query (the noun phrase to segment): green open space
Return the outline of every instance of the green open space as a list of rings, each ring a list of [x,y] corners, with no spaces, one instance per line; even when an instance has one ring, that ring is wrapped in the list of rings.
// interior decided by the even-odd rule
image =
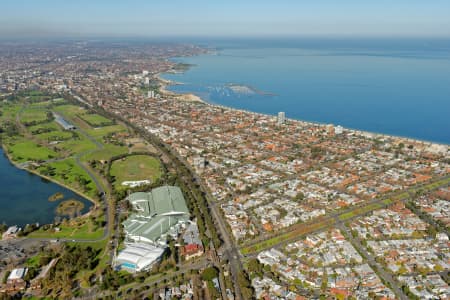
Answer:
[[[35,123],[45,122],[48,119],[47,116],[48,111],[44,109],[29,108],[25,108],[20,114],[20,121],[25,124],[36,122]]]
[[[36,138],[40,139],[40,140],[49,142],[56,141],[64,141],[73,138],[73,136],[72,132],[66,131],[53,131],[49,132],[43,133],[36,135]]]
[[[0,120],[4,121],[9,120],[14,120],[17,114],[20,111],[21,107],[22,106],[15,103],[7,102],[5,103],[0,103],[0,107],[1,111]]]
[[[86,109],[82,107],[70,104],[65,104],[63,105],[59,105],[54,107],[53,110],[58,113],[62,115],[66,120],[72,123],[79,128],[83,130],[87,130],[92,128],[90,125],[78,116],[86,113]]]
[[[62,151],[67,153],[69,155],[79,154],[96,149],[96,145],[91,141],[82,135],[77,133],[77,138],[72,138],[64,141],[55,146],[57,148]]]
[[[299,238],[305,235],[315,231],[320,230],[327,227],[332,225],[335,223],[334,219],[324,219],[326,220],[319,221],[315,223],[303,224],[294,225],[292,230],[283,234],[270,238],[248,246],[245,246],[240,250],[243,255],[259,252],[265,249],[273,247],[280,243]]]
[[[344,221],[345,221],[356,216],[360,216],[370,212],[374,210],[379,209],[383,207],[383,204],[379,203],[372,203],[368,205],[363,207],[356,208],[349,212],[339,215],[339,220]]]
[[[105,136],[109,134],[123,132],[127,131],[126,130],[126,128],[124,126],[120,125],[110,125],[112,126],[108,126],[97,128],[92,128],[85,131],[91,136],[99,140],[100,139]]]
[[[117,189],[126,188],[120,184],[124,181],[128,181],[149,180],[152,182],[154,182],[160,178],[162,174],[162,169],[161,162],[157,158],[147,155],[133,155],[114,161],[111,166],[110,173],[115,178],[114,187]]]
[[[6,146],[9,155],[12,157],[13,161],[20,163],[28,161],[43,161],[59,157],[58,154],[54,151],[33,141],[26,139],[22,137],[17,137],[9,140]]]
[[[52,105],[57,104],[59,105],[60,104],[64,101],[66,101],[62,98],[57,98],[46,101],[43,101],[31,103],[29,106],[31,108],[45,109],[49,109]]]
[[[45,123],[32,126],[31,126],[27,128],[28,132],[34,135],[35,135],[47,132],[56,131],[60,131],[60,127],[56,122],[52,121],[52,122]]]
[[[42,228],[29,234],[29,237],[38,238],[56,238],[79,239],[97,239],[101,238],[104,232],[103,227],[95,225],[93,221],[89,218],[83,218],[64,222],[58,226],[59,231],[54,228],[45,230]]]
[[[113,145],[109,144],[105,144],[103,149],[102,149],[89,153],[82,157],[83,162],[84,161],[99,160],[97,161],[104,160],[108,160],[115,156],[116,156],[128,153],[128,149],[126,147]]]
[[[109,119],[95,113],[86,113],[84,114],[80,114],[79,117],[91,126],[94,127],[101,127],[113,125],[114,123],[113,121]]]
[[[70,104],[66,104],[64,105],[59,105],[54,107],[53,110],[62,114],[64,114],[64,116],[68,118],[72,118],[76,117],[80,114],[82,114],[87,111],[82,107]]]
[[[49,177],[58,182],[64,185],[72,187],[79,191],[80,191],[94,199],[98,192],[95,184],[86,172],[76,163],[74,158],[69,158],[59,161],[51,162],[43,166],[40,166],[37,170],[40,174]]]

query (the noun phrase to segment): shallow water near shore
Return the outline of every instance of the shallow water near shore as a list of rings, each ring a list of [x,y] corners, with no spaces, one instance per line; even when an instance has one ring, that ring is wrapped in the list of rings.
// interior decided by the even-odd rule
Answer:
[[[387,40],[365,41],[352,41],[336,40],[324,42],[316,41],[256,41],[212,42],[207,45],[218,50],[214,53],[192,57],[178,58],[173,60],[193,65],[186,73],[164,74],[163,78],[184,84],[169,86],[168,90],[180,93],[194,93],[209,102],[240,109],[275,115],[280,111],[286,111],[286,117],[308,121],[337,124],[350,128],[450,144],[450,40],[417,40],[399,41]]]
[[[34,223],[44,224],[53,223],[56,216],[56,208],[62,200],[75,199],[82,202],[84,206],[82,213],[88,212],[93,203],[70,190],[56,184],[24,170],[19,169],[13,165],[4,154],[3,150],[0,147],[0,223],[5,223],[8,225],[17,225],[21,226]],[[48,201],[49,197],[59,192],[64,195],[64,199],[56,201]]]

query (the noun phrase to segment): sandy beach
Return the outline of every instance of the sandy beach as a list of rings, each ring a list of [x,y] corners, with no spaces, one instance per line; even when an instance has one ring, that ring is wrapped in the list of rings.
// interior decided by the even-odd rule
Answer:
[[[160,76],[162,74],[157,74],[155,77],[158,81],[160,83],[160,87],[159,90],[162,95],[171,97],[177,100],[191,102],[199,102],[206,103],[206,101],[205,101],[198,96],[191,93],[181,94],[172,92],[168,90],[167,91],[167,86],[181,84],[179,83],[168,80],[165,79]]]

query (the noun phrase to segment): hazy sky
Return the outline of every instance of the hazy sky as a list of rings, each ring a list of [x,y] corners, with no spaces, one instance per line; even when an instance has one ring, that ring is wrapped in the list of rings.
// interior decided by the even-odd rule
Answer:
[[[223,1],[209,0],[51,0],[0,0],[0,37],[37,37],[68,36],[73,37],[96,36],[226,36],[309,35],[314,36],[332,35],[357,36],[443,36],[450,37],[450,0],[264,0],[229,0]]]

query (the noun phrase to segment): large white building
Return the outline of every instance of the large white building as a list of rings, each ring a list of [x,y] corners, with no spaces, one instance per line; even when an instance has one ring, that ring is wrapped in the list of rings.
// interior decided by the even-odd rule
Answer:
[[[135,193],[130,195],[128,199],[136,213],[132,214],[123,224],[126,235],[126,248],[119,253],[115,260],[115,264],[119,269],[123,269],[134,272],[149,269],[157,262],[165,251],[167,239],[170,236],[176,238],[182,226],[189,223],[189,212],[184,198],[180,188],[172,186],[164,186],[154,189],[148,193]]]
[[[116,265],[123,269],[133,272],[137,272],[149,269],[158,261],[166,249],[145,243],[133,243],[128,245],[123,251],[122,250],[116,258]]]

